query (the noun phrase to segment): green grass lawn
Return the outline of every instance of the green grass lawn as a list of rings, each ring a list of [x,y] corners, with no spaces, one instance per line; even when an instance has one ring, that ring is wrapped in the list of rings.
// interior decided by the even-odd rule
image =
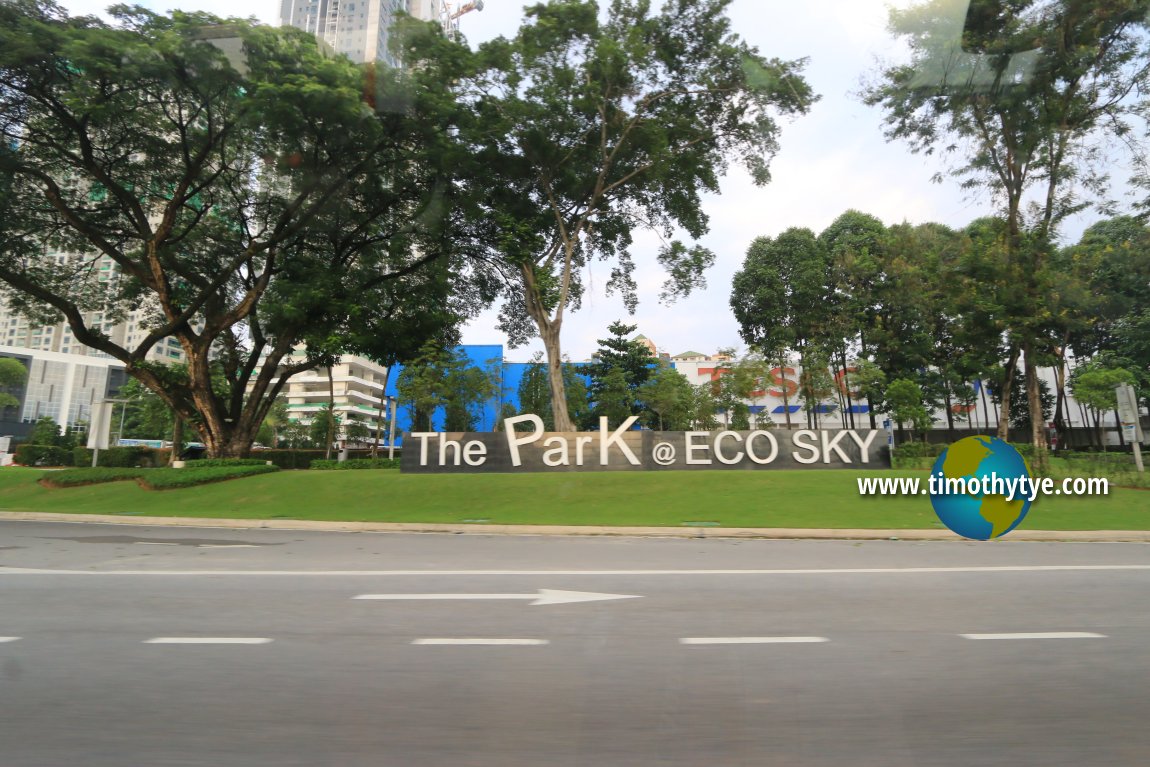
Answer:
[[[669,526],[703,522],[728,527],[853,528],[931,529],[940,527],[926,498],[859,498],[855,477],[880,475],[884,472],[823,471],[695,472],[445,475],[404,475],[394,471],[287,471],[192,488],[150,492],[128,482],[53,490],[35,483],[44,472],[32,469],[0,468],[0,510],[255,519],[298,519],[385,522]],[[1150,530],[1150,491],[1113,489],[1110,496],[1089,498],[1050,497],[1037,500],[1021,528],[1053,530]],[[925,476],[923,472],[898,472],[887,475]]]

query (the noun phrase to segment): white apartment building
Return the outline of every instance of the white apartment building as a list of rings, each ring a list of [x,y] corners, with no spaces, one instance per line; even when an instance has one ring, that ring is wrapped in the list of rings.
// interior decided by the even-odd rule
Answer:
[[[345,354],[331,370],[331,383],[333,388],[329,388],[329,377],[327,367],[294,375],[285,386],[281,396],[287,402],[289,418],[309,426],[318,414],[328,406],[331,396],[328,392],[334,392],[334,409],[341,425],[341,438],[346,435],[347,425],[353,420],[365,425],[373,436],[377,428],[386,428],[386,417],[381,417],[381,409],[384,405],[388,371],[386,367],[359,356]]]
[[[417,18],[431,21],[440,20],[440,6],[445,5],[444,0],[281,0],[280,25],[296,27],[314,35],[336,51],[358,62],[380,61],[396,68],[400,64],[389,51],[390,29],[398,12],[405,12]]]

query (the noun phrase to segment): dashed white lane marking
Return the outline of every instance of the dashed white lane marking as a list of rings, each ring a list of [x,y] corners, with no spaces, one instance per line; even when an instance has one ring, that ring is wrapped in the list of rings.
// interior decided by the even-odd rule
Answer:
[[[549,644],[549,640],[519,638],[425,638],[413,640],[412,645],[435,646],[541,646]]]
[[[250,544],[201,544],[196,546],[196,548],[211,549],[221,549],[244,548],[259,548],[259,546]]]
[[[787,644],[810,643],[824,643],[830,641],[826,638],[814,636],[777,636],[775,637],[708,637],[680,638],[680,643],[684,645],[730,645],[753,644]]]
[[[143,641],[147,644],[164,644],[197,645],[207,644],[216,645],[258,645],[271,643],[273,639],[269,638],[245,637],[157,637]]]
[[[0,643],[9,643],[18,641],[22,638],[18,637],[0,637]]]
[[[1029,633],[1003,633],[981,634],[959,634],[963,638],[975,640],[1006,640],[1047,639],[1076,639],[1107,638],[1107,635],[1089,632],[1033,632]]]
[[[134,544],[137,545],[144,545],[167,546],[178,546],[178,543],[165,542],[149,541],[135,541]]]

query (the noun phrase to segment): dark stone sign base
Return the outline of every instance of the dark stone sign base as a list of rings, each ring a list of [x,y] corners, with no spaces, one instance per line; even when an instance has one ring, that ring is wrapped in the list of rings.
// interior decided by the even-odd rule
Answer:
[[[782,430],[687,432],[629,431],[621,429],[578,433],[542,432],[541,421],[535,431],[475,433],[405,433],[401,469],[405,473],[492,473],[603,471],[759,470],[782,469],[880,469],[892,466],[885,433],[877,430]]]

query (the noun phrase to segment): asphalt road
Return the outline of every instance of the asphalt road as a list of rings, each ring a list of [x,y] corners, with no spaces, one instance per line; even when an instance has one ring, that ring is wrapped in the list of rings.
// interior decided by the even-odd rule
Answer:
[[[597,539],[235,531],[0,522],[0,767],[515,767],[714,766],[795,767],[1146,766],[1150,754],[1150,545],[1110,543],[935,543]],[[615,596],[588,602],[556,591]]]

